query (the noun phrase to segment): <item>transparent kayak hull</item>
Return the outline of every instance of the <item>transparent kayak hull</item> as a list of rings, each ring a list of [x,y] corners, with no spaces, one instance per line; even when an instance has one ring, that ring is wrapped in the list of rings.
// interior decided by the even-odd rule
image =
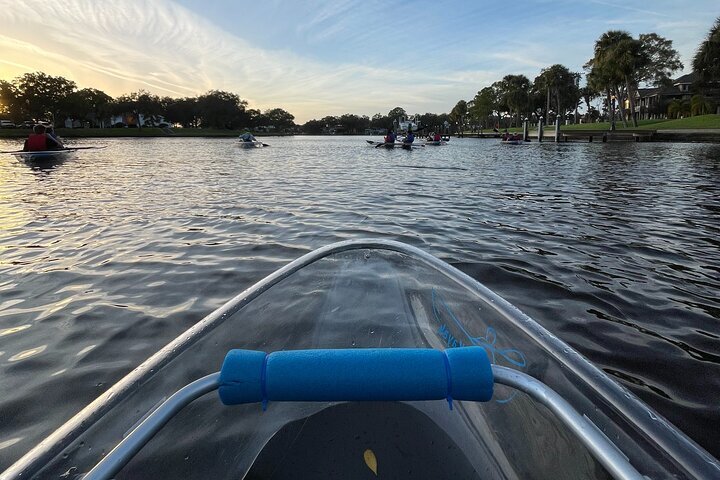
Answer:
[[[78,151],[74,149],[64,149],[60,151],[56,150],[43,151],[25,152],[14,153],[13,155],[21,161],[29,162],[60,161],[65,159],[72,153]]]
[[[258,141],[253,141],[247,142],[243,141],[239,141],[237,145],[241,148],[260,148],[264,147],[263,143]]]
[[[693,441],[544,328],[473,279],[420,250],[392,241],[347,241],[321,248],[295,261],[238,295],[158,352],[3,473],[2,478],[78,478],[87,473],[161,403],[192,382],[218,371],[228,350],[237,349],[277,352],[323,349],[447,349],[470,346],[482,347],[495,369],[531,376],[557,392],[600,435],[611,442],[640,474],[652,478],[719,478],[720,464]],[[445,400],[390,402],[269,402],[265,412],[259,404],[224,406],[213,391],[195,400],[173,417],[114,478],[262,478],[266,477],[358,478],[359,472],[371,475],[376,471],[396,478],[424,476],[434,464],[462,478],[611,478],[610,473],[551,410],[526,393],[497,382],[492,399],[485,403],[454,401],[452,411]]]

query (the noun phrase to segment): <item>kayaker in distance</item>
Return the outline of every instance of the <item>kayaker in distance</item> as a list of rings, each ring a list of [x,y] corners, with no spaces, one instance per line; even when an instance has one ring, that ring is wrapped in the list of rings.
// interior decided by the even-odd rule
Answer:
[[[387,133],[383,141],[387,144],[394,144],[396,140],[396,136],[392,129],[388,129]]]
[[[64,148],[63,144],[51,136],[46,133],[46,127],[41,124],[36,124],[33,129],[33,133],[29,135],[24,144],[23,151],[44,151],[60,149]]]
[[[240,138],[241,138],[243,142],[255,142],[257,141],[255,137],[250,132],[246,132],[242,134]]]
[[[503,141],[518,141],[523,140],[523,139],[522,135],[518,134],[519,133],[513,134],[511,134],[507,132],[506,132],[502,134],[501,139]]]
[[[413,133],[411,128],[408,128],[408,130],[407,134],[404,139],[403,142],[404,145],[409,145],[413,143],[415,137]]]

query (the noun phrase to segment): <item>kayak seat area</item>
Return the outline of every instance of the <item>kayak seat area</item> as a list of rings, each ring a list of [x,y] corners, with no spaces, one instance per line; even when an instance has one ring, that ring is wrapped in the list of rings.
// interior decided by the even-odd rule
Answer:
[[[403,402],[350,402],[331,406],[309,417],[297,420],[286,425],[276,433],[264,447],[245,476],[245,480],[310,478],[315,480],[330,479],[424,478],[469,480],[487,478],[475,469],[455,440],[423,413]]]

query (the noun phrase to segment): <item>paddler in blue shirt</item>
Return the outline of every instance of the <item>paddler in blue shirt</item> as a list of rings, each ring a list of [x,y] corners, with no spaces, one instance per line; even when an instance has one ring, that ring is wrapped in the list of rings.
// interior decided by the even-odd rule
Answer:
[[[253,142],[257,141],[255,137],[250,132],[246,132],[241,135],[242,142]]]
[[[408,130],[407,134],[404,139],[403,142],[404,145],[409,145],[413,143],[415,137],[413,133],[411,128],[408,128]]]

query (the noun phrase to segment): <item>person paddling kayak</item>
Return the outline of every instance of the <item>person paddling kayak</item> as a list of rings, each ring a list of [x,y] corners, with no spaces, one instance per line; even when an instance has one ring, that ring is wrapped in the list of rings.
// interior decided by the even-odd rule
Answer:
[[[387,144],[394,144],[396,140],[396,136],[392,129],[388,129],[387,133],[383,141]]]
[[[408,132],[403,141],[403,144],[409,146],[414,142],[415,137],[413,133],[411,128],[408,128]]]
[[[255,137],[249,132],[244,132],[240,137],[243,142],[255,142],[257,141]]]
[[[45,151],[65,148],[62,143],[46,133],[46,128],[43,124],[38,124],[33,127],[33,132],[24,143],[23,151]]]

